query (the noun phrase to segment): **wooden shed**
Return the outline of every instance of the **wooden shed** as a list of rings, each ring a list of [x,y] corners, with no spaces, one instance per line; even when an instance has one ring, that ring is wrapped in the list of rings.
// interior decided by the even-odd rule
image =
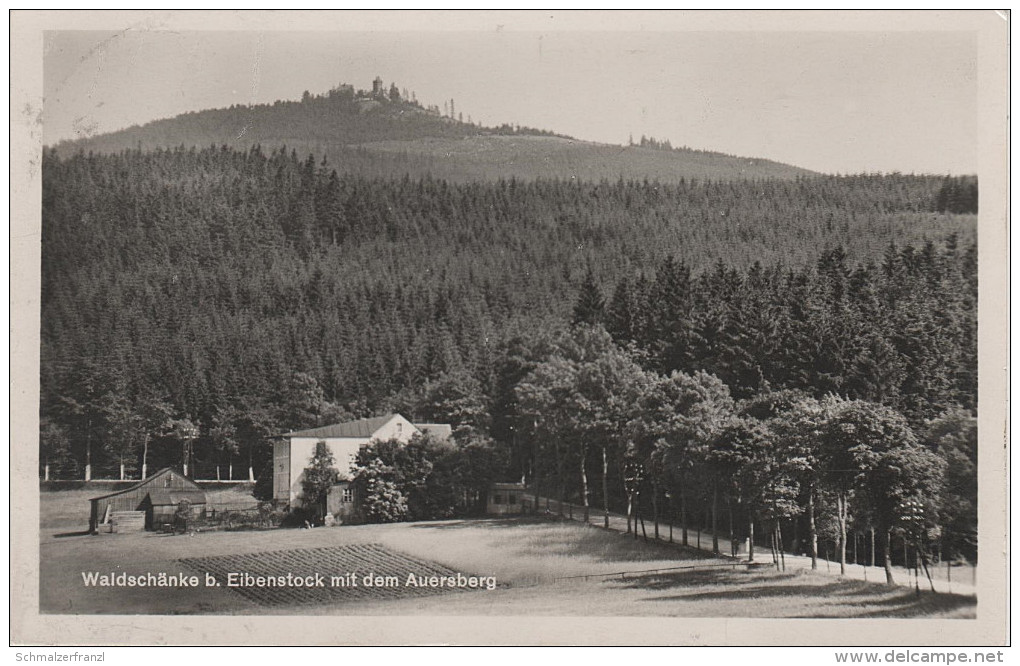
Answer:
[[[488,494],[486,506],[486,513],[490,515],[507,515],[527,513],[531,510],[531,498],[525,494],[528,488],[522,483],[494,483]]]
[[[108,515],[124,512],[144,512],[144,529],[159,529],[166,524],[172,524],[176,510],[182,501],[187,501],[191,508],[191,516],[195,518],[202,517],[205,512],[206,499],[203,491],[192,481],[173,468],[165,468],[146,479],[128,488],[90,499],[91,504],[90,531],[95,533]]]

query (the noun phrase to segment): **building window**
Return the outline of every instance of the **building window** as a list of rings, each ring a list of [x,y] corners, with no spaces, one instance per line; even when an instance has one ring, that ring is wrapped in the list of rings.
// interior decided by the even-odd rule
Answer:
[[[507,503],[511,505],[515,504],[516,502],[516,496],[512,493],[508,494],[508,498]]]
[[[501,505],[503,503],[502,500],[502,495],[497,493],[493,495],[493,504],[497,505]]]
[[[353,503],[354,499],[353,489],[349,487],[343,489],[341,498],[341,502],[346,503]]]

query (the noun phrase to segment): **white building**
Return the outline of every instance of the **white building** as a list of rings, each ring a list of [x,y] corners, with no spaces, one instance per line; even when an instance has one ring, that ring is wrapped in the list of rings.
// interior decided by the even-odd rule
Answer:
[[[446,424],[415,424],[398,414],[389,414],[384,416],[369,418],[283,434],[274,444],[273,466],[274,470],[274,500],[298,506],[302,489],[301,484],[304,470],[308,467],[320,442],[326,445],[334,457],[336,469],[347,479],[352,478],[356,455],[361,448],[373,441],[399,440],[407,443],[415,434],[428,433],[439,439],[446,439],[452,434],[451,426]],[[353,509],[355,498],[348,482],[342,482],[331,490],[327,499],[327,512],[349,514]]]

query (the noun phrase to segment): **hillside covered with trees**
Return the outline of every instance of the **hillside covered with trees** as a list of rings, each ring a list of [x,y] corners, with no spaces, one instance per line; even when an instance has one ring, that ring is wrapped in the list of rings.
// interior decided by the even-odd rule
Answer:
[[[285,148],[327,159],[340,174],[382,177],[429,176],[455,182],[517,178],[602,179],[655,179],[674,181],[683,178],[715,179],[793,178],[814,174],[805,169],[766,160],[689,149],[657,150],[659,144],[619,146],[582,141],[552,132],[508,123],[488,128],[473,122],[450,99],[440,106],[420,104],[414,94],[377,80],[372,91],[356,89],[345,83],[320,96],[305,92],[301,100],[204,110],[100,135],[59,143],[55,147],[65,158],[78,152],[115,154],[123,151],[221,146],[244,151],[256,146],[268,152]]]
[[[944,502],[926,509],[926,526],[952,524],[960,536],[951,548],[972,554],[971,472],[976,459],[976,184],[972,179],[901,175],[717,181],[515,179],[458,183],[432,177],[380,178],[344,173],[323,157],[300,157],[292,150],[214,148],[90,154],[48,150],[43,159],[42,382],[40,462],[54,478],[138,476],[143,465],[180,464],[181,442],[192,438],[197,476],[263,474],[273,434],[394,410],[423,421],[450,422],[475,451],[469,461],[483,478],[537,481],[551,496],[653,516],[675,511],[687,521],[722,521],[724,504],[739,526],[778,520],[803,521],[809,503],[840,526],[905,529],[888,505],[864,505],[861,498],[956,498],[959,511]],[[870,423],[889,424],[854,458],[851,477],[813,479],[795,460],[844,454],[854,447],[839,438]],[[907,456],[920,475],[907,480],[880,478],[883,456]],[[775,446],[806,446],[805,439],[830,449],[780,453]],[[772,514],[746,513],[766,502]]]

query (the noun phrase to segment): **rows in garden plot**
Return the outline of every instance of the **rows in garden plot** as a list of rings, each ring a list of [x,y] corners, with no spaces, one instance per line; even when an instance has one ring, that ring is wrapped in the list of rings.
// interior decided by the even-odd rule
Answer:
[[[180,561],[197,572],[213,574],[220,586],[234,591],[259,605],[272,606],[431,595],[458,590],[448,588],[406,587],[405,583],[410,573],[419,576],[455,576],[457,572],[436,563],[399,553],[377,544],[356,544],[334,547],[288,550],[210,557],[185,558]],[[269,577],[284,577],[289,573],[297,577],[321,575],[325,580],[325,587],[285,586],[240,586],[227,588],[230,573]],[[392,587],[364,586],[363,577],[368,574],[396,578],[398,585]],[[331,578],[335,576],[349,578],[348,574],[352,574],[358,585],[331,585]]]

